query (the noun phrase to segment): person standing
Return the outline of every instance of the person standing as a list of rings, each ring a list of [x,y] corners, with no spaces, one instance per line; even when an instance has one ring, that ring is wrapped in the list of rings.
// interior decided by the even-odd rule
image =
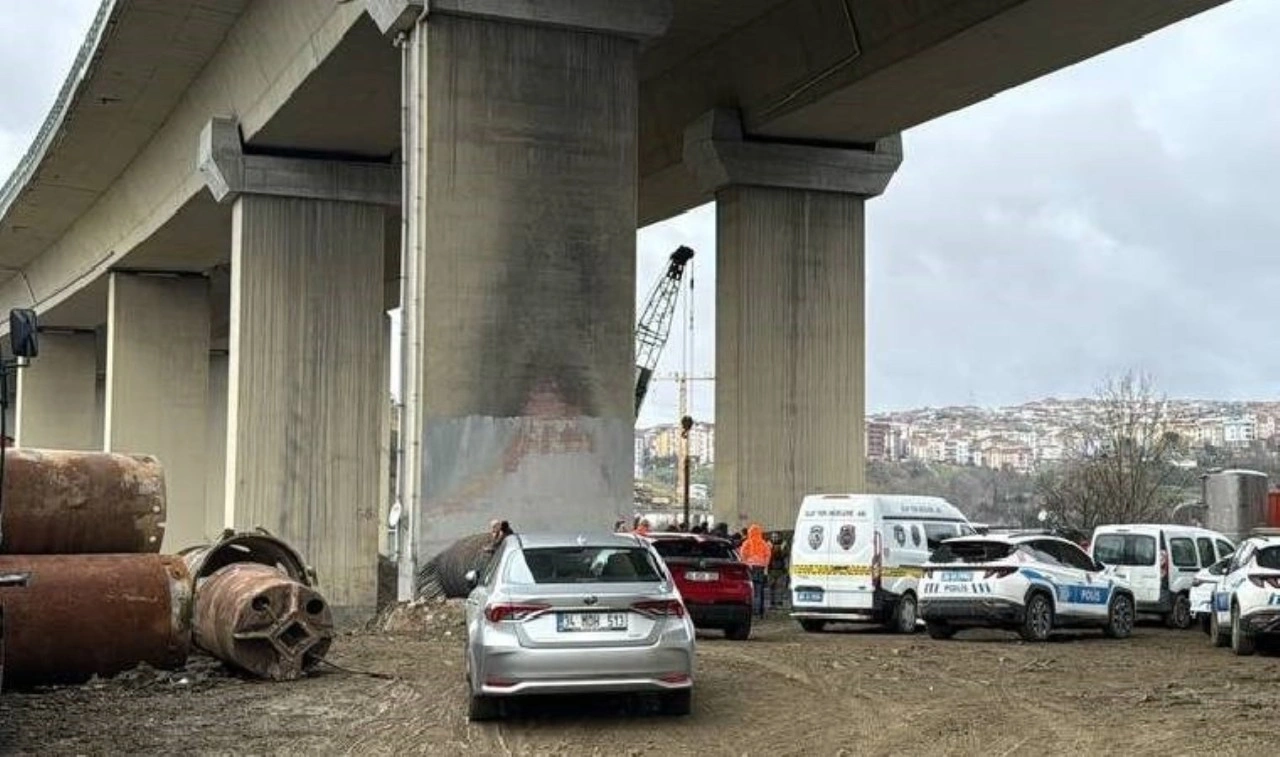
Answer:
[[[742,559],[750,568],[755,596],[755,603],[758,616],[763,618],[765,614],[764,590],[766,574],[772,559],[772,546],[763,537],[762,528],[757,524],[751,524],[747,530],[747,535],[739,549]]]

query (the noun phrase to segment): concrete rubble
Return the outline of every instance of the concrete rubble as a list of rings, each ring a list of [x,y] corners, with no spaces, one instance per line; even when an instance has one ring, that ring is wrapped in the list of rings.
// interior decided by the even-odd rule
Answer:
[[[227,530],[215,543],[188,548],[177,556],[156,554],[163,537],[165,513],[164,473],[155,457],[92,452],[7,449],[0,533],[0,685],[80,683],[139,669],[169,671],[183,668],[193,647],[211,655],[237,671],[272,680],[293,680],[322,662],[335,633],[328,603],[316,587],[315,574],[291,546],[263,531],[238,533]]]

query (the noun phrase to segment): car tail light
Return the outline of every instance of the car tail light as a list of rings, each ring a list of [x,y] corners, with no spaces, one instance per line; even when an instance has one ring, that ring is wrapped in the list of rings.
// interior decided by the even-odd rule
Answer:
[[[1017,568],[1002,566],[1001,567],[987,568],[984,574],[983,580],[1004,578],[1016,572]]]
[[[1265,588],[1280,589],[1280,575],[1249,575],[1249,581],[1259,588]]]
[[[873,555],[871,567],[871,574],[873,589],[879,590],[881,587],[883,571],[882,554],[882,543],[880,531],[875,531],[873,541]]]
[[[518,622],[526,619],[536,614],[549,609],[549,605],[541,604],[497,604],[486,607],[485,614],[487,619],[493,623],[508,621]]]
[[[731,581],[743,581],[750,582],[751,578],[748,570],[745,566],[733,565],[720,569],[719,571],[723,579]]]
[[[685,683],[691,680],[689,673],[677,672],[675,673],[670,673],[660,676],[659,680],[666,683],[671,683],[675,684],[680,683]]]
[[[633,603],[631,609],[638,613],[653,617],[683,617],[685,613],[684,605],[678,600],[654,600]]]
[[[484,682],[486,686],[497,688],[510,688],[517,685],[518,681],[500,678],[487,678]]]

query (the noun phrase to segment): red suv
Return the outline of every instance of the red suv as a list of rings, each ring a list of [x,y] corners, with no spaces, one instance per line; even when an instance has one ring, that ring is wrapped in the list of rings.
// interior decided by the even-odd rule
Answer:
[[[647,536],[670,570],[696,628],[723,629],[728,639],[745,641],[750,635],[753,610],[753,588],[748,567],[740,559],[731,542],[713,536],[687,533],[654,533]]]

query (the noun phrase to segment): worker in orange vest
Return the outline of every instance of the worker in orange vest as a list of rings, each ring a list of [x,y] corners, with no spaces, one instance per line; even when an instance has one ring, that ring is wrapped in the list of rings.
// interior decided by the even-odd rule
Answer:
[[[757,524],[751,524],[748,529],[748,534],[739,549],[741,557],[750,569],[755,596],[756,610],[760,618],[765,616],[764,589],[765,576],[772,557],[772,546],[763,537],[762,528]]]

